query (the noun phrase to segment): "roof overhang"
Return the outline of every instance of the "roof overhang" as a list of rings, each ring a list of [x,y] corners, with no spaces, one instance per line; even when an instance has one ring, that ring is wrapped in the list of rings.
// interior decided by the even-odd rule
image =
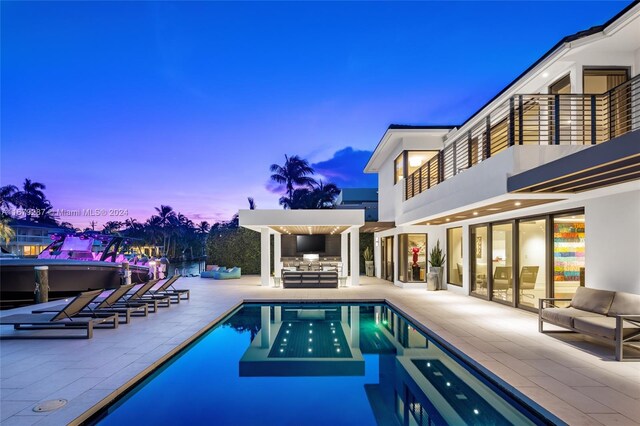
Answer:
[[[268,210],[239,210],[239,222],[240,226],[257,231],[267,228],[274,233],[291,234],[337,234],[354,227],[361,228],[365,223],[363,209],[338,209],[280,210],[270,209]]]
[[[413,137],[428,136],[440,138],[444,141],[444,137],[456,126],[421,126],[399,125],[390,125],[385,132],[372,154],[367,164],[364,169],[364,173],[377,173],[381,166],[397,146],[397,141],[402,138],[407,137]]]
[[[640,129],[614,139],[559,159],[508,178],[507,187],[509,192],[540,193],[576,193],[630,181],[640,179]]]

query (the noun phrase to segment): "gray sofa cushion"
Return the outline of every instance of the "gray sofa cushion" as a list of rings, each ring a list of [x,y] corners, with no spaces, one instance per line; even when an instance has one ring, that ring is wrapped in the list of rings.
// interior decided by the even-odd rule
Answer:
[[[612,303],[608,313],[609,316],[621,315],[623,314],[640,315],[640,295],[636,294],[621,292],[616,292]]]
[[[570,304],[571,307],[582,310],[596,313],[604,315],[608,313],[614,297],[615,292],[611,291],[593,289],[584,287],[578,287],[574,296]]]
[[[591,312],[569,307],[570,308],[547,308],[542,310],[542,318],[550,322],[567,327],[573,327],[573,319],[576,317],[598,317],[602,315]]]
[[[574,328],[585,333],[599,336],[614,340],[615,338],[616,318],[599,316],[597,317],[576,317],[574,320]],[[633,334],[640,332],[640,327],[628,322],[624,322],[623,329],[623,336],[626,338]]]

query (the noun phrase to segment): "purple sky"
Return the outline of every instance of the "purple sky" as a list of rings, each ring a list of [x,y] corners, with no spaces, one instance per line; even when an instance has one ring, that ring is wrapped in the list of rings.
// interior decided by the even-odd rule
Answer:
[[[342,186],[374,186],[376,177],[362,175],[362,168],[389,124],[456,124],[463,121],[565,35],[605,22],[630,2],[504,2],[280,3],[6,2],[1,3],[2,62],[0,184],[19,184],[27,177],[47,184],[46,193],[57,209],[127,209],[130,216],[145,220],[161,204],[167,204],[196,221],[228,219],[253,196],[259,208],[276,208],[279,195],[268,191],[269,164],[284,161],[284,154],[304,156],[328,179]],[[60,218],[84,227],[92,218]],[[99,223],[126,217],[103,217]]]

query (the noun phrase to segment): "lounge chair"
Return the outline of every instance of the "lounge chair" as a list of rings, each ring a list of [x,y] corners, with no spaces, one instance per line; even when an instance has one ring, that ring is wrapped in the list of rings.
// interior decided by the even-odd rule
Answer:
[[[123,323],[128,324],[132,315],[148,316],[148,305],[145,303],[138,304],[135,306],[115,307],[116,303],[126,295],[136,284],[130,284],[128,285],[123,285],[109,294],[105,299],[95,299],[85,308],[76,315],[79,317],[93,317],[108,314],[116,314],[124,318]],[[64,308],[64,305],[58,305],[50,308],[34,310],[32,313],[45,313],[58,312]]]
[[[79,317],[78,314],[84,309],[97,297],[102,293],[102,290],[95,290],[82,293],[74,298],[57,313],[33,314],[16,314],[3,317],[0,317],[0,325],[13,325],[14,330],[65,330],[82,329],[86,330],[86,335],[64,335],[60,336],[40,335],[34,335],[22,336],[13,334],[0,336],[0,339],[31,339],[80,338],[92,339],[93,335],[93,330],[97,324],[109,323],[113,324],[108,328],[118,328],[118,314],[107,314],[94,317]]]
[[[159,280],[151,280],[146,283],[142,284],[139,288],[132,293],[128,293],[119,301],[112,305],[115,307],[128,307],[137,306],[143,303],[149,305],[149,308],[154,307],[150,312],[156,312],[159,307],[170,307],[170,297],[163,295],[154,295],[151,291],[152,287],[156,285]]]
[[[190,290],[186,289],[177,289],[173,287],[173,283],[174,283],[182,276],[178,275],[174,275],[174,276],[168,279],[156,289],[150,291],[154,295],[167,295],[171,297],[175,297],[175,299],[171,299],[172,303],[180,303],[180,300],[189,300],[190,296]],[[183,295],[187,296],[184,298],[180,297]]]
[[[237,279],[241,278],[241,268],[237,267],[236,267],[223,271],[217,270],[219,271],[214,272],[214,279],[218,280],[233,279]]]

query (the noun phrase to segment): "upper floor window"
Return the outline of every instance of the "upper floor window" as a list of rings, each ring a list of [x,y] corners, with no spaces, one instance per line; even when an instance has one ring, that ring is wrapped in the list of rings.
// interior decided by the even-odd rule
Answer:
[[[570,76],[571,75],[567,74],[552,84],[549,88],[549,94],[571,94],[571,85]]]
[[[425,164],[432,158],[438,154],[438,151],[404,151],[395,159],[394,166],[394,183],[397,183],[403,179],[416,171]]]
[[[624,68],[612,69],[584,69],[583,74],[583,94],[602,94],[614,88],[628,80],[628,69]]]

